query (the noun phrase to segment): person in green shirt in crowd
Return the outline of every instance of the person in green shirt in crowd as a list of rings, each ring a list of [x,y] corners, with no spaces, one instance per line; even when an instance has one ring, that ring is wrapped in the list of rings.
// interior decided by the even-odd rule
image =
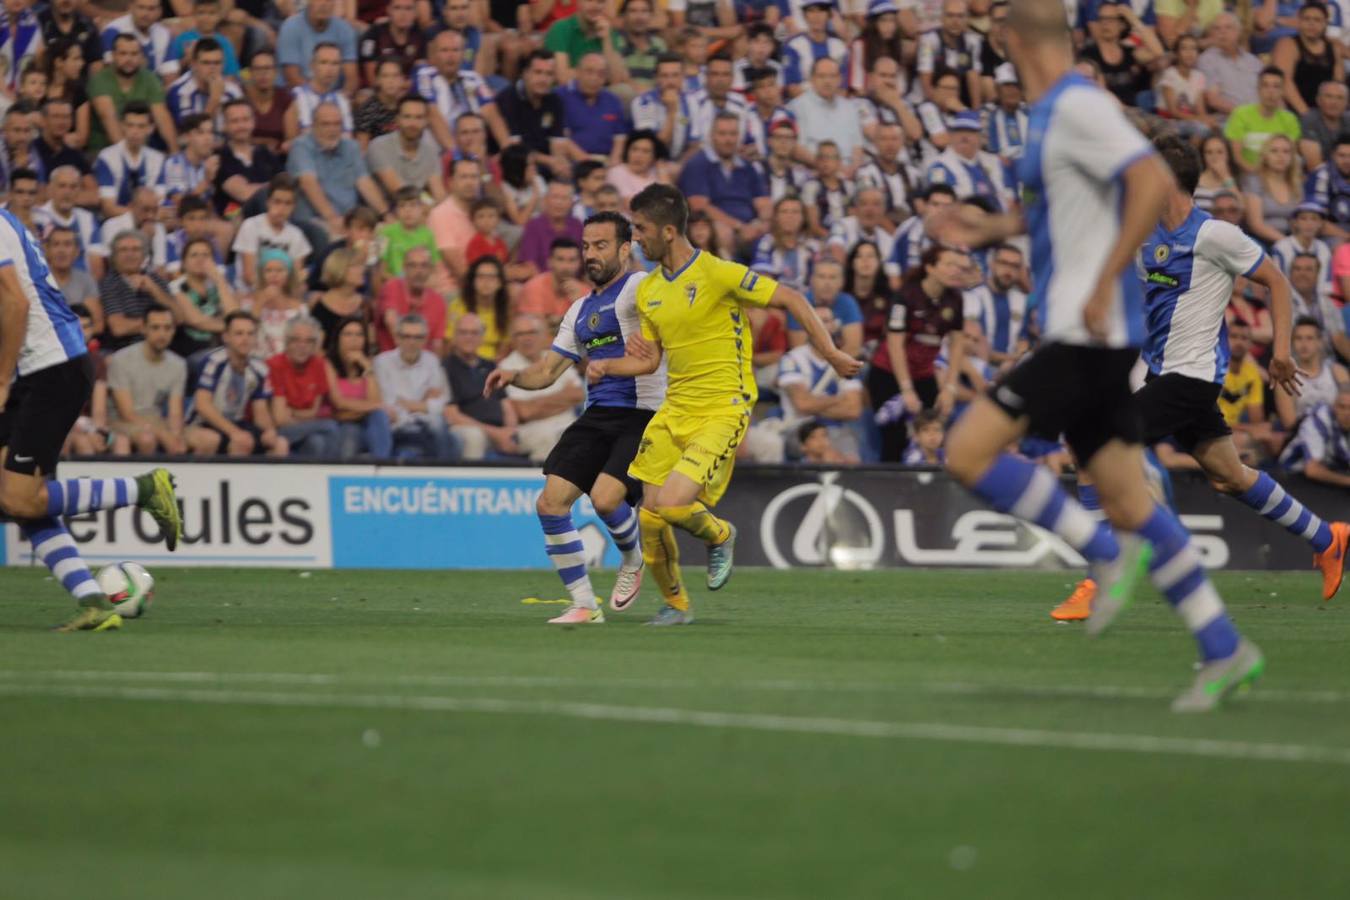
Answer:
[[[426,207],[417,188],[405,185],[395,193],[395,209],[396,221],[382,225],[377,230],[377,244],[381,249],[381,258],[389,277],[400,277],[403,273],[405,255],[412,249],[419,246],[428,249],[433,263],[439,262],[440,254],[434,234],[426,223]]]
[[[161,79],[145,67],[145,58],[139,41],[130,33],[121,33],[113,41],[112,66],[104,66],[88,79],[87,90],[93,113],[90,119],[90,133],[86,150],[93,154],[121,139],[121,113],[128,102],[135,100],[143,101],[150,107],[153,121],[166,149],[171,153],[178,151],[176,129],[165,103],[165,91]]]
[[[579,0],[577,13],[554,22],[545,34],[544,48],[554,54],[557,61],[558,84],[565,84],[574,78],[574,69],[583,56],[592,53],[603,55],[608,67],[608,84],[623,81],[625,71],[622,57],[615,46],[611,24],[606,14],[607,0]]]
[[[1234,156],[1240,168],[1247,172],[1259,171],[1261,152],[1266,142],[1275,135],[1285,135],[1297,146],[1301,133],[1301,127],[1297,116],[1283,105],[1285,74],[1279,69],[1272,66],[1262,70],[1258,83],[1258,103],[1241,105],[1233,110],[1225,126],[1224,135],[1230,142]]]

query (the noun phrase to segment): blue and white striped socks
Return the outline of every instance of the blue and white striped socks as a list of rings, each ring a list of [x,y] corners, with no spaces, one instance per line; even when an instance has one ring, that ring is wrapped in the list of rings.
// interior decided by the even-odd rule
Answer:
[[[55,518],[49,517],[20,523],[21,534],[32,543],[34,552],[50,570],[55,578],[75,599],[83,604],[87,601],[102,596],[102,592],[79,552],[74,540],[63,524]]]
[[[1247,491],[1236,497],[1266,518],[1282,526],[1291,533],[1307,540],[1317,554],[1323,552],[1332,544],[1332,534],[1326,523],[1308,509],[1265,473],[1259,473],[1257,480]]]
[[[1106,521],[1106,516],[1101,507],[1100,496],[1094,484],[1080,484],[1078,485],[1077,498],[1081,506],[1097,521]]]
[[[81,478],[62,481],[56,480],[48,481],[46,485],[48,494],[47,512],[48,516],[70,516],[91,511],[115,509],[137,504],[138,498],[138,488],[135,478],[116,478],[98,479]]]
[[[539,517],[544,534],[547,552],[575,605],[590,609],[597,609],[597,601],[586,569],[583,543],[570,515],[556,516],[539,513]]]
[[[973,488],[974,492],[999,511],[1008,513],[1052,531],[1093,562],[1113,560],[1119,553],[1119,546],[1111,529],[1067,494],[1049,471],[1029,461],[1007,454],[1002,454]]]
[[[622,566],[631,569],[640,567],[643,561],[639,544],[640,530],[637,516],[632,508],[624,501],[613,512],[601,516],[622,556]]]
[[[1156,588],[1164,595],[1195,637],[1204,661],[1225,658],[1235,652],[1239,639],[1238,632],[1227,615],[1222,601],[1202,567],[1199,555],[1188,533],[1171,512],[1156,504],[1152,514],[1137,533],[1153,545],[1153,556],[1150,565],[1150,576]]]

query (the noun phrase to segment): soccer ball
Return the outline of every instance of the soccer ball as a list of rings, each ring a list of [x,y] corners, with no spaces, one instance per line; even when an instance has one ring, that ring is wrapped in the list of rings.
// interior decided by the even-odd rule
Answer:
[[[144,567],[134,562],[122,562],[106,566],[96,576],[97,583],[113,604],[117,612],[125,618],[136,618],[145,614],[152,600],[154,588],[154,579]]]

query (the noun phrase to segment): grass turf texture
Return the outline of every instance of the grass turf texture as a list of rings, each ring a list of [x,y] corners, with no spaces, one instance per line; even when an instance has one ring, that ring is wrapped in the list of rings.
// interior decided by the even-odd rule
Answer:
[[[1070,586],[1066,573],[853,573],[740,571],[724,593],[696,596],[698,625],[660,631],[638,627],[655,606],[650,586],[634,611],[600,626],[563,631],[543,624],[559,607],[521,605],[520,597],[560,595],[553,573],[411,573],[157,570],[156,606],[118,634],[58,636],[41,630],[69,614],[63,594],[38,571],[6,569],[0,605],[0,895],[17,898],[653,898],[992,897],[1195,898],[1347,896],[1344,822],[1350,794],[1350,610],[1319,603],[1316,575],[1221,574],[1218,580],[1239,622],[1268,652],[1269,674],[1259,689],[1213,717],[1176,718],[1166,702],[1189,680],[1193,646],[1178,621],[1154,597],[1141,600],[1107,638],[1093,644],[1046,614]],[[1047,734],[1142,736],[1141,752],[1046,747]],[[1276,743],[1318,749],[1319,761],[1207,756]],[[729,713],[699,722],[624,721],[653,708]],[[967,740],[913,733],[912,722],[1019,730],[970,732]],[[810,733],[821,719],[903,724],[910,731],[851,734],[846,723]],[[1153,738],[1179,738],[1187,752],[1164,752]],[[990,736],[1030,735],[1028,747],[987,740]],[[500,702],[491,713],[458,706]]]

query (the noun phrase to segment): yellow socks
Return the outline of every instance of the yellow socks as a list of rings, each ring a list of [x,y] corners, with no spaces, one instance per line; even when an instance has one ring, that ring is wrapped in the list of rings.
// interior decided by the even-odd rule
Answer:
[[[663,519],[670,524],[680,528],[707,544],[721,544],[730,537],[730,525],[725,521],[715,516],[703,502],[696,501],[690,505],[673,507],[660,507],[658,511]]]
[[[646,567],[656,581],[666,603],[682,611],[689,608],[689,599],[680,578],[679,554],[673,530],[664,518],[652,510],[643,507],[638,510],[642,553]]]

